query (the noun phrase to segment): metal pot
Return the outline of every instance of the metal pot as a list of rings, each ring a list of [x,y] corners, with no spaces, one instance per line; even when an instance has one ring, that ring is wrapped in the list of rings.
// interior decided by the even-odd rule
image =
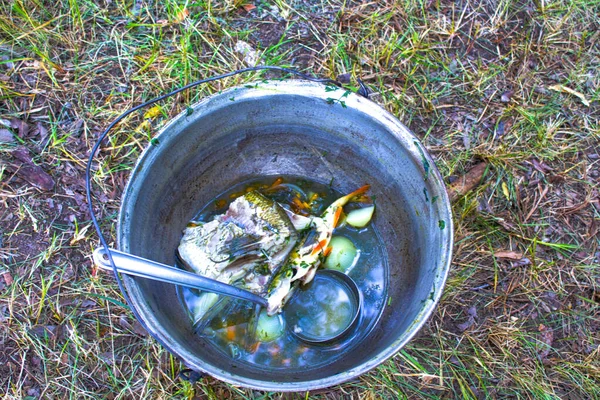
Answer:
[[[203,205],[233,184],[250,178],[268,175],[298,175],[326,183],[333,179],[335,187],[344,193],[367,183],[371,184],[371,193],[377,196],[377,214],[374,222],[386,245],[389,267],[388,303],[376,325],[359,346],[347,352],[330,365],[306,368],[301,371],[254,368],[224,357],[202,338],[195,334],[174,286],[141,278],[123,277],[132,302],[150,333],[189,367],[233,384],[263,390],[291,391],[316,389],[335,385],[359,376],[393,356],[414,336],[432,312],[441,295],[450,264],[453,241],[451,209],[442,178],[424,148],[410,131],[391,114],[364,97],[320,84],[297,80],[258,83],[234,88],[207,98],[192,106],[193,112],[182,113],[165,126],[137,163],[123,196],[118,229],[118,244],[121,251],[173,265],[174,253],[186,224]]]

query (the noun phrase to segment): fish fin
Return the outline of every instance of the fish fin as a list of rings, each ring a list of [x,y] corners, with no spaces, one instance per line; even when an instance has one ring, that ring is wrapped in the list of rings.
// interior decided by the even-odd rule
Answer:
[[[333,206],[342,206],[349,202],[351,199],[355,197],[364,193],[370,189],[370,185],[366,184],[360,188],[336,200],[330,207]]]
[[[290,210],[285,207],[282,207],[291,223],[296,231],[301,231],[309,228],[312,222],[314,217],[310,217],[297,214]]]

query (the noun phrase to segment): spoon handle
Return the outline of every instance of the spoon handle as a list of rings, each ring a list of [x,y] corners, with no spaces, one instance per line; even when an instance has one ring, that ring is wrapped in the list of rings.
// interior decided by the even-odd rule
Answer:
[[[202,290],[253,302],[266,307],[267,303],[266,299],[248,291],[240,288],[173,267],[116,250],[110,249],[110,253],[117,269],[121,273],[174,284]],[[112,266],[109,260],[107,252],[104,248],[97,248],[93,254],[94,261],[97,266],[103,269],[112,271]]]

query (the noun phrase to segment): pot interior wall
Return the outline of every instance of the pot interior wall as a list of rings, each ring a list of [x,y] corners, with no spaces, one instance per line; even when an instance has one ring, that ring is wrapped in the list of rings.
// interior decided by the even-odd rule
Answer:
[[[347,370],[357,368],[412,334],[410,330],[428,299],[432,298],[433,282],[441,273],[443,232],[440,228],[440,211],[432,199],[442,196],[443,184],[423,159],[418,159],[406,149],[418,146],[398,122],[396,132],[380,121],[388,114],[375,115],[351,107],[354,102],[367,102],[357,96],[349,96],[346,109],[339,104],[328,105],[323,99],[302,94],[285,94],[275,90],[241,89],[214,97],[195,106],[192,116],[180,116],[164,129],[158,144],[148,149],[135,169],[123,199],[119,230],[119,242],[121,250],[169,264],[174,263],[174,253],[186,224],[203,205],[235,183],[255,177],[285,174],[302,176],[325,183],[332,181],[337,190],[348,192],[368,182],[377,205],[375,224],[385,243],[390,270],[388,292],[391,299],[376,327],[361,345],[359,351],[350,351],[333,365],[315,369],[267,371],[234,362],[224,357],[194,333],[173,286],[139,278],[127,278],[126,283],[133,300],[153,335],[184,360],[188,366],[206,371],[223,379],[252,386],[259,382],[274,382],[296,384],[342,375]]]

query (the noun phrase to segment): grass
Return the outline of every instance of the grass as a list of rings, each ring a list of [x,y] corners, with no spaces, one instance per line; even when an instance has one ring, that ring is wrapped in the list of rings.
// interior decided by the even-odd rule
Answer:
[[[279,0],[275,1],[70,1],[14,0],[0,4],[0,118],[5,126],[14,120],[26,122],[29,132],[9,127],[15,143],[0,143],[0,258],[0,392],[7,398],[282,398],[286,396],[239,389],[206,377],[194,384],[179,379],[180,363],[140,330],[126,308],[111,276],[93,270],[89,255],[97,243],[84,205],[83,169],[91,144],[109,121],[131,106],[198,79],[244,67],[242,56],[233,50],[238,39],[252,44],[265,64],[288,65],[329,78],[344,74],[364,80],[376,94],[372,98],[399,117],[421,138],[449,183],[481,158],[490,164],[483,184],[454,203],[456,231],[455,257],[445,293],[437,311],[419,335],[394,358],[358,380],[320,393],[298,394],[301,398],[591,398],[600,399],[600,252],[599,246],[600,112],[600,3],[596,0],[446,2],[413,0],[369,2]],[[160,125],[191,103],[221,89],[257,79],[261,75],[249,74],[202,86],[166,102],[145,122],[142,113],[124,122],[105,145],[93,180],[102,192],[99,211],[106,232],[114,235],[120,193],[134,162]],[[57,181],[52,191],[37,190],[21,177],[13,151],[18,145],[28,148],[34,161]],[[520,260],[501,259],[493,255],[506,249],[524,254]]]

